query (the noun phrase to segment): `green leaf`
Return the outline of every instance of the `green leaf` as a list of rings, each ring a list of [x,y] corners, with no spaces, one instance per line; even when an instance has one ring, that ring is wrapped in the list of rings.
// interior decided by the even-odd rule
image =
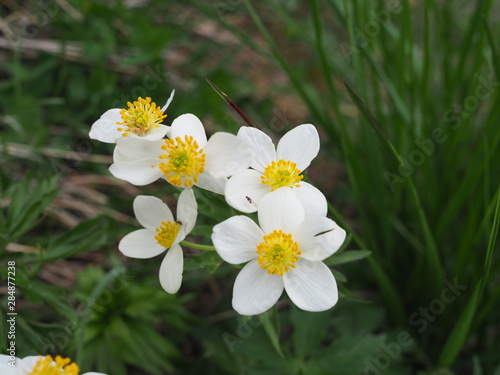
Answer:
[[[334,254],[323,262],[329,266],[337,265],[357,261],[363,259],[371,255],[371,251],[367,250],[352,250],[350,251],[346,251],[339,254]]]
[[[184,269],[187,270],[203,269],[204,268],[210,273],[212,273],[219,267],[222,262],[222,260],[218,254],[214,251],[206,251],[199,255],[190,255],[185,259],[184,264]]]

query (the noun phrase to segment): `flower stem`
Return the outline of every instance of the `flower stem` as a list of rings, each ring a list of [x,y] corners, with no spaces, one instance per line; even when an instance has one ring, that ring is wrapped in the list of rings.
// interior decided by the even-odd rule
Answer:
[[[191,248],[208,251],[215,251],[215,246],[197,244],[187,241],[184,240],[180,242],[180,245],[183,245]]]

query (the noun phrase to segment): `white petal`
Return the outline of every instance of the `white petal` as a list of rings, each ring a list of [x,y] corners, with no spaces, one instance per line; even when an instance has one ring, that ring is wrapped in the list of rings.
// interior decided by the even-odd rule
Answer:
[[[231,177],[227,183],[224,193],[227,203],[232,207],[242,212],[249,213],[257,211],[258,205],[263,196],[271,192],[271,186],[262,183],[260,177],[262,174],[252,169],[248,169]]]
[[[340,227],[332,220],[326,217],[314,216],[312,217],[306,217],[299,226],[294,237],[297,242],[302,253],[301,257],[313,261],[322,261],[337,251],[341,247],[346,237],[346,231]]]
[[[249,127],[241,127],[237,136],[246,142],[249,146],[252,152],[253,158],[251,165],[251,167],[258,171],[263,172],[266,167],[271,164],[272,161],[277,161],[275,147],[270,137],[263,132],[255,128]]]
[[[295,193],[288,187],[284,187],[265,195],[260,201],[258,209],[258,217],[260,226],[266,235],[276,230],[281,230],[288,234],[294,234],[298,227],[304,218],[304,210],[300,202]]]
[[[115,139],[122,137],[122,132],[117,130],[118,127],[117,122],[122,122],[120,113],[121,109],[117,108],[113,108],[105,112],[98,120],[94,122],[89,133],[89,137],[106,143],[115,143]]]
[[[227,178],[223,177],[216,177],[206,172],[204,172],[198,176],[198,182],[195,183],[195,185],[202,189],[208,190],[217,194],[224,194],[224,190],[227,182]]]
[[[191,114],[183,114],[175,119],[172,124],[170,134],[170,138],[173,139],[180,137],[183,141],[186,135],[192,136],[197,143],[200,148],[204,148],[207,143],[206,133],[202,123],[195,115]]]
[[[184,189],[181,193],[178,200],[177,207],[177,219],[181,222],[184,229],[184,234],[186,235],[190,233],[193,228],[195,224],[197,219],[198,209],[197,203],[192,189]]]
[[[299,182],[300,187],[292,188],[303,205],[306,216],[327,216],[328,205],[327,201],[323,193],[318,189],[312,185],[306,182]]]
[[[109,169],[111,174],[117,178],[124,180],[136,186],[143,186],[152,183],[164,175],[160,170],[158,164],[159,163],[158,159],[144,159],[139,161],[117,162],[111,165]]]
[[[279,142],[277,148],[277,156],[278,160],[282,159],[288,161],[296,162],[298,169],[302,171],[307,168],[319,152],[320,142],[318,133],[314,125],[308,124],[303,124],[291,130],[284,135]]]
[[[204,149],[206,157],[205,171],[216,177],[228,177],[243,171],[249,167],[252,160],[252,154],[247,144],[243,141],[237,138],[235,135],[223,132],[217,132],[209,139],[207,144]]]
[[[11,356],[0,354],[0,373],[3,375],[20,375],[29,374],[33,368],[34,364],[30,368],[26,367],[21,368],[22,360],[14,356],[14,367],[9,365]],[[38,361],[38,357],[33,357],[36,358]]]
[[[223,260],[231,264],[241,264],[257,257],[256,248],[259,243],[262,242],[264,234],[254,221],[245,216],[234,216],[213,227],[212,241],[216,250]]]
[[[163,221],[168,221],[173,222],[174,220],[172,213],[168,206],[159,198],[151,196],[139,195],[134,199],[133,206],[134,212],[137,219],[142,226],[153,231],[160,226]]]
[[[156,140],[161,139],[166,136],[169,131],[170,131],[170,127],[166,125],[160,124],[157,125],[157,126],[150,130],[149,130],[147,134],[143,136],[137,136],[133,134],[129,135],[132,137],[135,137],[146,140],[152,141]],[[123,137],[126,138],[128,137]]]
[[[140,229],[126,235],[120,242],[118,246],[119,249],[125,256],[134,258],[143,259],[155,257],[165,251],[165,247],[158,244],[154,237],[156,232],[146,229]]]
[[[183,253],[180,245],[175,245],[168,251],[166,255],[161,264],[159,275],[160,283],[164,290],[172,294],[176,293],[179,289],[181,285],[183,272]]]
[[[114,161],[135,161],[145,159],[156,159],[164,152],[161,147],[165,144],[163,139],[158,139],[153,141],[138,137],[132,136],[127,137],[123,137],[117,140],[117,149],[114,156],[117,160]]]
[[[283,291],[283,278],[279,275],[269,274],[257,264],[257,260],[253,260],[245,265],[236,278],[233,291],[232,307],[241,315],[255,315],[266,311],[270,308],[277,302]]]
[[[338,300],[338,291],[336,282],[330,269],[323,262],[313,262],[303,259],[299,259],[296,264],[296,268],[289,271],[283,277],[286,292],[295,305],[301,309],[307,311],[324,311],[334,306]]]
[[[108,374],[93,372],[89,372],[87,373],[82,374],[84,375],[106,375]]]
[[[175,92],[175,88],[171,93],[166,103],[161,109],[162,112],[166,111],[167,107],[168,108],[174,97]]]

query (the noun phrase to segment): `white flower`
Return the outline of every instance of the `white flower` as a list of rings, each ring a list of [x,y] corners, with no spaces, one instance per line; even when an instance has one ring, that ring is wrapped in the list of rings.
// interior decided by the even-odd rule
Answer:
[[[114,143],[122,137],[136,137],[151,140],[155,140],[163,138],[169,131],[171,127],[161,124],[162,120],[167,116],[163,114],[173,99],[175,90],[173,90],[167,102],[161,109],[152,101],[150,97],[143,98],[139,97],[137,101],[127,103],[128,109],[113,108],[105,112],[92,126],[89,135],[91,139],[95,139],[107,143]]]
[[[241,127],[237,136],[248,143],[252,151],[253,157],[251,168],[231,177],[226,186],[225,195],[227,203],[241,212],[249,213],[257,211],[260,200],[268,193],[284,187],[292,188],[302,203],[307,215],[315,215],[326,216],[327,210],[327,202],[325,197],[317,188],[306,182],[302,182],[301,173],[307,168],[318,153],[320,144],[318,132],[312,124],[303,124],[287,132],[279,142],[276,150],[270,137],[260,130],[249,127]]]
[[[232,306],[241,315],[254,315],[266,311],[276,303],[284,289],[294,304],[305,311],[324,311],[335,305],[338,299],[337,285],[332,272],[322,261],[337,251],[345,240],[346,232],[333,221],[323,216],[306,216],[299,198],[288,188],[283,191],[271,193],[262,198],[258,211],[259,226],[246,216],[234,216],[215,226],[213,230],[212,240],[218,254],[228,263],[237,264],[248,262],[239,273],[234,284]]]
[[[194,185],[219,194],[223,194],[227,178],[232,175],[243,171],[249,167],[252,157],[250,149],[245,142],[232,134],[221,132],[217,132],[208,140],[202,123],[194,114],[184,114],[175,119],[172,124],[169,139],[152,141],[146,141],[141,139],[128,137],[117,140],[117,145],[114,155],[114,162],[110,168],[110,172],[116,177],[136,185],[142,186],[153,182],[159,178],[163,178],[174,186],[187,188]]]
[[[180,288],[183,270],[183,256],[182,249],[179,244],[194,227],[197,216],[197,204],[192,189],[186,189],[180,194],[177,207],[177,220],[174,220],[171,210],[159,198],[148,196],[138,196],[134,199],[133,206],[136,218],[145,229],[140,229],[126,235],[119,243],[119,250],[128,257],[144,259],[154,257],[169,249],[160,267],[159,277],[162,287],[169,293],[176,293]]]
[[[30,356],[22,359],[1,354],[0,357],[0,374],[5,375],[46,375],[50,374],[67,375],[79,375],[79,367],[68,358],[62,358],[58,355],[55,359],[50,356]],[[81,375],[105,375],[105,374],[94,372],[88,372]]]

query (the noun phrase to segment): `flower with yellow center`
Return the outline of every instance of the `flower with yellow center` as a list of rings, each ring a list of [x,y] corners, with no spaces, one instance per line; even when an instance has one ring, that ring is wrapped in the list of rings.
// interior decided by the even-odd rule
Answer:
[[[248,143],[253,155],[253,160],[251,168],[232,176],[226,185],[224,194],[229,205],[242,212],[249,213],[257,211],[259,203],[263,197],[272,192],[282,190],[286,188],[293,190],[305,208],[306,215],[326,215],[327,209],[326,199],[320,191],[309,183],[302,181],[303,177],[302,173],[309,165],[319,151],[319,136],[315,127],[310,124],[303,124],[286,133],[275,147],[270,137],[258,129],[249,127],[241,127],[238,133],[238,137]]]
[[[117,130],[122,132],[122,136],[129,136],[131,133],[139,136],[146,136],[162,126],[161,123],[166,116],[156,104],[157,103],[151,102],[150,96],[145,99],[139,97],[138,100],[132,103],[128,102],[128,109],[121,109],[120,113],[122,122],[117,122],[118,127]]]
[[[256,315],[268,310],[276,303],[285,289],[294,304],[305,311],[324,311],[335,305],[338,299],[338,293],[336,283],[331,271],[322,261],[337,251],[345,240],[346,232],[333,221],[325,216],[315,215],[306,215],[299,197],[290,189],[277,190],[267,194],[261,199],[257,213],[260,227],[247,216],[234,216],[215,226],[212,235],[213,244],[221,258],[231,264],[239,264],[248,262],[242,269],[236,278],[233,291],[233,308],[242,315]]]
[[[194,114],[184,114],[175,119],[172,124],[169,139],[150,141],[129,137],[124,137],[118,140],[114,155],[114,162],[109,171],[116,177],[140,186],[151,183],[162,177],[176,187],[189,188],[194,185],[218,194],[223,194],[228,177],[246,170],[250,165],[252,158],[249,146],[235,135],[223,132],[217,132],[208,140],[202,123]]]
[[[169,207],[158,198],[150,196],[137,196],[134,200],[133,207],[136,218],[144,228],[130,233],[121,240],[118,247],[121,252],[128,257],[145,259],[154,257],[169,249],[161,264],[159,275],[161,286],[169,293],[176,293],[180,287],[182,281],[183,265],[183,256],[182,249],[179,243],[190,233],[194,226],[197,218],[197,204],[192,190],[186,189],[180,194],[177,207],[177,220],[175,220]]]
[[[92,126],[89,135],[91,139],[95,139],[107,143],[116,143],[117,139],[124,137],[128,137],[139,138],[152,141],[164,138],[170,130],[169,126],[160,123],[166,118],[165,112],[173,99],[175,90],[173,90],[166,104],[160,108],[148,97],[144,98],[140,97],[135,101],[127,103],[127,108],[113,108],[105,112]]]
[[[53,357],[49,355],[47,356],[32,356],[21,359],[12,357],[5,355],[0,355],[0,374],[5,375],[80,375],[79,371],[79,367],[68,358],[63,358],[59,356]],[[94,372],[88,372],[82,375],[105,375],[105,374]]]

